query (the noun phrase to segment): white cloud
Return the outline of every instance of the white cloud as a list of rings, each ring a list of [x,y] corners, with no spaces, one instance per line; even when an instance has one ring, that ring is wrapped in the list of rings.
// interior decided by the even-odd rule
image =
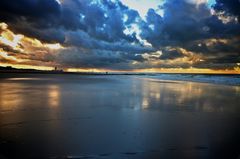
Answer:
[[[127,5],[128,7],[138,11],[138,12],[143,19],[145,19],[145,17],[149,9],[152,8],[156,10],[158,10],[158,14],[162,15],[163,13],[162,11],[158,9],[158,5],[160,5],[164,3],[164,0],[121,0],[123,4]]]

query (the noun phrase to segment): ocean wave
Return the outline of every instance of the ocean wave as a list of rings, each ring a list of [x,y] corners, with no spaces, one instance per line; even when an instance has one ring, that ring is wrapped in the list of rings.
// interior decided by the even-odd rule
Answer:
[[[158,79],[165,80],[172,80],[189,81],[195,82],[212,83],[218,84],[231,85],[235,85],[240,86],[240,75],[220,75],[210,74],[212,75],[206,74],[208,75],[204,74],[153,74],[151,75],[147,75],[148,78]]]

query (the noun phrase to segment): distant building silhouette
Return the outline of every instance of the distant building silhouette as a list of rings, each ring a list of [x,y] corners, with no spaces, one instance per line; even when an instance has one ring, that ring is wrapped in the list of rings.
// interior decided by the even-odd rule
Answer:
[[[63,69],[61,69],[56,66],[54,67],[54,71],[59,72],[63,72]]]

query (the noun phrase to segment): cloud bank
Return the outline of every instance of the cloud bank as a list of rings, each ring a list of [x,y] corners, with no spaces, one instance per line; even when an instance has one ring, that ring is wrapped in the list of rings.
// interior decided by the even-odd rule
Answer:
[[[159,5],[157,10],[149,8],[146,17],[142,18],[137,10],[132,9],[125,5],[119,0],[49,0],[0,0],[0,20],[1,24],[0,31],[1,35],[0,44],[0,62],[4,63],[23,64],[49,66],[60,66],[64,68],[93,68],[117,70],[127,70],[157,68],[193,68],[228,69],[233,69],[239,65],[240,61],[240,27],[239,22],[240,12],[240,2],[236,0],[229,1],[225,0],[217,0],[215,4],[210,8],[205,0],[166,0]],[[163,14],[159,14],[160,9]]]

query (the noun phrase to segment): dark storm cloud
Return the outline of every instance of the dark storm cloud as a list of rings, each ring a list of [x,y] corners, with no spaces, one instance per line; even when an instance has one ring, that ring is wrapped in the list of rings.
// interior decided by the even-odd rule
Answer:
[[[226,63],[224,64],[229,63],[238,63],[240,60],[240,56],[238,55],[232,54],[234,55],[228,55],[220,57],[216,57],[208,61],[215,63],[219,63],[217,64],[221,63],[219,64]]]
[[[166,45],[179,45],[190,41],[204,38],[209,36],[209,32],[210,28],[203,23],[203,20],[210,17],[210,12],[206,5],[202,4],[197,7],[195,4],[188,3],[184,1],[174,0],[169,0],[161,7],[164,11],[164,16],[162,17],[153,10],[149,10],[147,14],[147,25],[151,27],[144,26],[142,36],[148,40],[153,46],[158,47]]]
[[[12,31],[19,33],[45,41],[52,42],[64,41],[64,37],[61,30],[57,29],[58,25],[58,18],[61,14],[61,8],[59,4],[54,0],[14,0],[10,1],[6,0],[2,0],[0,3],[0,21],[6,22]]]
[[[198,41],[191,43],[188,46],[184,46],[189,49],[187,50],[193,51],[197,53],[200,53],[206,55],[210,55],[227,54],[235,54],[239,55],[240,45],[239,46],[240,37],[238,38],[237,38],[218,40],[212,39],[204,41]]]
[[[169,50],[165,49],[162,51],[162,55],[160,57],[161,60],[174,59],[182,57],[184,57],[184,54],[178,50]]]
[[[225,15],[235,16],[239,19],[237,20],[240,21],[240,1],[238,0],[216,0],[216,4],[213,6],[216,11],[224,12]]]
[[[123,39],[127,41],[132,42],[137,41],[135,35],[125,35],[123,32],[125,26],[135,22],[139,16],[137,12],[129,9],[125,6],[118,2],[114,3],[109,0],[102,0],[100,4],[93,1],[85,0],[71,0],[63,1],[61,5],[54,0],[16,0],[10,1],[4,0],[0,2],[1,9],[1,13],[0,20],[8,23],[11,29],[17,32],[22,33],[26,35],[50,42],[54,41],[63,42],[64,40],[64,32],[69,30],[73,31],[80,30],[84,31],[92,37],[103,40],[111,42],[121,40]],[[125,14],[128,18],[126,22],[123,21],[123,17]]]
[[[158,8],[164,12],[163,16],[159,15],[156,10],[150,8],[146,16],[146,20],[141,19],[138,12],[127,7],[119,1],[103,0],[95,1],[91,0],[64,0],[59,3],[55,0],[0,0],[0,21],[7,23],[10,29],[16,33],[20,33],[40,40],[44,42],[60,42],[66,49],[56,54],[56,58],[41,55],[41,59],[54,60],[66,66],[77,67],[95,67],[129,69],[136,67],[131,65],[132,61],[142,62],[142,66],[136,66],[140,68],[147,67],[170,67],[167,63],[155,66],[151,65],[144,65],[147,60],[141,55],[145,53],[152,57],[158,57],[154,54],[159,50],[163,54],[154,60],[173,60],[187,56],[176,48],[182,48],[187,51],[206,57],[204,62],[196,64],[196,67],[213,66],[220,66],[222,60],[224,65],[239,62],[239,47],[240,27],[239,22],[233,21],[223,22],[217,15],[213,14],[205,3],[199,4],[193,3],[183,0],[166,0],[164,4]],[[239,17],[239,0],[234,0],[230,1],[224,0],[217,0],[217,2],[213,7],[217,13],[224,12],[224,15]],[[220,41],[209,45],[205,42],[210,39],[225,39],[230,42],[224,43]],[[137,25],[140,29],[140,36],[137,31],[125,32],[127,29],[131,29],[133,25]],[[145,47],[142,40],[146,40],[153,47]],[[186,63],[182,63],[172,67],[186,67]],[[5,47],[5,52],[12,48]],[[171,50],[165,48],[172,48]]]
[[[1,14],[1,18],[11,21],[11,20],[15,19],[20,16],[24,16],[24,17],[28,18],[29,21],[34,21],[33,17],[38,18],[37,20],[50,17],[48,16],[51,15],[58,15],[60,11],[60,7],[58,3],[54,0],[10,0],[12,1],[6,0],[1,0],[1,6],[0,4]],[[5,17],[2,15],[6,15],[10,17]]]
[[[0,20],[5,22],[9,25],[10,29],[17,33],[21,33],[28,36],[39,39],[44,42],[58,42],[66,47],[75,48],[73,49],[68,49],[63,52],[60,52],[58,59],[61,63],[74,67],[99,67],[110,66],[125,61],[133,60],[138,61],[144,61],[141,55],[134,55],[153,51],[156,49],[143,46],[136,37],[136,33],[135,32],[127,34],[123,33],[125,29],[131,27],[132,24],[136,24],[141,19],[137,11],[129,9],[129,8],[118,1],[114,2],[110,0],[101,0],[100,3],[96,1],[82,0],[70,0],[62,1],[60,5],[54,0],[33,0],[18,0],[9,2],[5,0],[0,2],[1,8],[5,8],[1,12]]]
[[[142,62],[145,60],[141,55],[137,54],[131,54],[125,51],[115,51],[100,49],[86,49],[73,47],[66,50],[62,50],[57,56],[57,61],[63,65],[66,66],[76,67],[80,67],[85,68],[83,67],[91,68],[98,67],[96,68],[101,68],[110,69],[108,68],[115,69],[130,69],[132,68],[129,64],[132,60]]]
[[[149,47],[144,47],[140,44],[136,44],[132,45],[132,44],[125,40],[121,40],[114,42],[110,42],[98,39],[96,39],[90,36],[90,35],[83,31],[77,31],[73,32],[70,32],[66,33],[66,39],[65,44],[69,46],[81,46],[85,48],[86,49],[98,49],[114,51],[124,51],[130,53],[139,53],[150,52],[154,51],[154,49]]]
[[[170,45],[171,46],[180,46],[184,44],[192,41],[210,38],[230,37],[234,35],[240,35],[239,24],[231,23],[224,24],[216,15],[212,15],[207,5],[203,3],[198,5],[184,1],[174,0],[169,0],[161,7],[164,11],[164,16],[162,17],[156,13],[153,9],[150,9],[147,14],[147,23],[143,24],[142,33],[143,38],[147,39],[153,46],[158,47]]]
[[[133,42],[137,40],[134,35],[126,35],[122,32],[125,28],[125,24],[123,20],[123,15],[125,14],[132,17],[130,21],[126,23],[134,23],[135,19],[138,14],[134,13],[137,11],[130,10],[119,2],[115,3],[107,0],[102,0],[100,4],[93,1],[86,0],[80,1],[75,1],[69,0],[71,1],[63,1],[62,5],[62,14],[61,23],[65,28],[65,29],[74,31],[79,29],[85,32],[90,36],[100,40],[104,40],[110,42],[118,41],[123,39],[130,42]]]
[[[73,67],[79,67],[86,68],[84,67],[91,68],[97,67],[102,68],[108,68],[114,64],[122,63],[127,61],[127,59],[122,58],[122,52],[114,52],[106,50],[88,50],[77,48],[69,48],[71,49],[61,51],[58,55],[57,58],[58,62],[62,64],[63,65]]]
[[[216,14],[211,14],[210,10],[205,3],[199,4],[190,3],[186,1],[172,0],[169,0],[159,8],[164,10],[164,15],[160,16],[155,10],[151,9],[147,12],[146,23],[142,23],[142,32],[141,36],[154,46],[156,48],[162,49],[162,59],[171,59],[171,55],[184,56],[175,51],[173,55],[172,52],[164,51],[164,47],[169,46],[177,48],[178,47],[183,48],[194,53],[199,54],[203,54],[207,57],[210,56],[215,58],[220,60],[206,60],[205,63],[209,62],[210,65],[222,60],[225,63],[224,57],[226,57],[226,61],[229,63],[234,63],[239,62],[239,58],[228,58],[233,56],[240,56],[239,52],[240,50],[239,46],[235,44],[240,42],[240,25],[234,21],[229,21],[225,24]],[[234,15],[238,16],[239,12],[239,1],[227,1],[219,0],[215,6],[216,12],[221,11],[225,11]],[[204,41],[208,39],[225,39],[230,41],[235,38],[234,43],[223,43],[219,42],[212,45],[207,45],[201,41]]]

